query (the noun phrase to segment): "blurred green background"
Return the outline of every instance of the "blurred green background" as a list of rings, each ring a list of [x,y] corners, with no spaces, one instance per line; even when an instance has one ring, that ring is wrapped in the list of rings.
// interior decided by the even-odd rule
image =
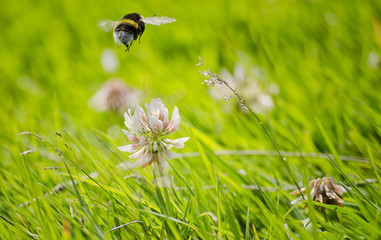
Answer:
[[[214,1],[159,1],[100,1],[90,4],[84,1],[26,1],[14,2],[5,0],[1,2],[1,55],[0,70],[2,98],[1,134],[4,148],[16,142],[18,132],[28,130],[33,132],[48,133],[64,128],[74,132],[94,128],[105,130],[109,124],[107,114],[101,115],[88,108],[88,100],[106,80],[112,77],[122,78],[131,86],[145,91],[142,103],[159,96],[169,107],[178,106],[185,122],[219,138],[221,142],[228,143],[235,131],[232,116],[221,113],[220,103],[212,101],[205,86],[200,84],[203,79],[195,65],[201,55],[213,71],[217,72],[224,67],[233,72],[235,63],[241,61],[240,55],[247,55],[251,63],[265,70],[268,82],[274,82],[280,87],[280,94],[274,100],[276,106],[270,115],[265,117],[278,132],[281,147],[285,149],[292,148],[289,130],[308,136],[315,145],[325,151],[316,123],[316,119],[332,132],[332,141],[344,152],[361,152],[353,141],[348,126],[350,120],[360,131],[363,138],[379,140],[379,131],[380,93],[380,70],[378,61],[369,68],[369,53],[379,56],[380,48],[376,40],[374,23],[380,14],[380,1]],[[148,26],[139,44],[135,42],[130,52],[124,54],[124,46],[115,49],[120,63],[120,70],[113,75],[105,74],[100,63],[100,56],[103,49],[116,47],[111,34],[100,31],[96,26],[100,19],[116,20],[131,12],[138,12],[145,16],[157,15],[177,18],[177,23],[160,26]],[[255,146],[259,143],[246,136],[241,144]],[[122,118],[115,121],[123,125]],[[244,125],[253,124],[250,119]]]
[[[1,96],[0,134],[2,179],[18,175],[25,164],[50,188],[59,182],[52,172],[41,171],[41,167],[63,166],[63,162],[41,155],[19,156],[27,147],[43,146],[39,142],[17,134],[24,131],[36,133],[50,140],[57,138],[55,132],[68,132],[75,138],[88,140],[97,132],[109,137],[107,144],[119,157],[112,160],[117,164],[128,156],[116,151],[116,147],[128,143],[121,131],[124,119],[118,114],[96,112],[88,106],[88,101],[105,81],[113,77],[121,78],[130,86],[143,91],[141,105],[158,96],[171,111],[176,104],[182,118],[181,129],[172,137],[193,136],[181,152],[198,151],[195,139],[199,139],[209,150],[230,149],[257,149],[274,150],[260,126],[253,117],[234,107],[229,111],[225,111],[224,105],[236,105],[236,99],[226,102],[211,97],[207,86],[200,83],[204,80],[197,65],[199,55],[206,61],[210,69],[218,74],[223,68],[232,73],[237,62],[249,69],[252,65],[264,72],[266,77],[258,80],[263,87],[274,82],[279,88],[279,94],[272,96],[275,108],[260,116],[275,139],[279,148],[286,151],[327,152],[367,158],[370,154],[378,161],[380,157],[381,127],[381,16],[381,1],[366,0],[331,1],[327,0],[303,1],[259,1],[255,0],[169,1],[76,1],[72,0],[40,1],[19,1],[1,0],[0,5],[0,92]],[[135,42],[126,54],[124,46],[117,48],[111,33],[105,33],[96,26],[101,19],[117,20],[132,11],[147,16],[155,15],[176,18],[177,22],[161,26],[147,26],[140,43]],[[245,169],[250,175],[259,171],[264,178],[271,178],[273,170],[282,165],[269,161],[252,162],[237,157],[226,162],[233,169]],[[101,52],[107,48],[115,49],[120,65],[119,71],[112,74],[105,73],[100,62]],[[22,183],[25,178],[21,175],[5,182],[5,191],[16,193],[12,202],[17,205],[26,200]],[[311,178],[332,174],[340,178],[332,166],[320,161],[309,162]],[[301,181],[299,169],[306,167],[296,160],[294,166]],[[84,159],[88,172],[93,171],[91,159]],[[187,164],[178,163],[180,169],[188,174]],[[201,161],[189,159],[192,170]],[[365,166],[362,173],[366,177],[372,172]],[[290,182],[285,170],[280,177]]]

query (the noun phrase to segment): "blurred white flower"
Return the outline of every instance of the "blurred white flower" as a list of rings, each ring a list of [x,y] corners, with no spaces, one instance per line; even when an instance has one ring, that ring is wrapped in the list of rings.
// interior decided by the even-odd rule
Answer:
[[[325,15],[325,19],[327,23],[328,24],[332,26],[334,26],[338,25],[338,19],[336,15],[337,14],[335,14],[331,12],[327,12]]]
[[[230,73],[228,70],[224,69],[221,70],[221,78],[227,82],[233,89],[235,89],[243,95],[247,104],[251,108],[256,112],[261,113],[265,113],[271,111],[275,105],[273,100],[272,95],[279,95],[279,88],[276,83],[272,83],[268,85],[264,86],[264,90],[262,90],[263,87],[257,79],[266,78],[266,72],[262,69],[258,67],[251,67],[250,72],[246,71],[245,67],[238,63],[236,63],[233,73]],[[231,93],[230,90],[224,87],[217,87],[215,88],[210,88],[210,92],[211,96],[215,99],[221,99],[225,96],[230,96]]]
[[[115,50],[108,48],[106,49],[104,49],[101,54],[101,64],[105,72],[109,74],[112,74],[118,71],[119,67],[119,63]]]
[[[243,169],[238,169],[237,172],[244,176],[248,175],[247,174],[247,172]]]
[[[28,76],[21,76],[17,79],[16,83],[17,87],[27,92],[37,96],[39,95],[43,95],[44,93],[44,92],[39,82],[33,79]]]
[[[126,111],[129,108],[136,105],[139,100],[139,95],[138,91],[132,88],[128,87],[126,83],[119,79],[111,79],[104,83],[104,84],[98,91],[89,101],[89,106],[97,111],[101,112],[106,111],[118,111],[122,113]]]
[[[269,93],[271,95],[279,95],[280,90],[278,85],[277,84],[273,82],[274,83],[271,83],[267,86],[265,88],[265,92]]]
[[[132,144],[119,147],[119,151],[124,151],[132,153],[129,157],[137,160],[132,167],[136,167],[140,166],[143,168],[151,164],[157,163],[160,169],[162,170],[168,167],[166,160],[178,157],[178,155],[170,151],[168,151],[174,147],[180,149],[184,147],[184,143],[190,138],[188,137],[180,138],[175,140],[167,139],[166,136],[177,131],[179,127],[180,118],[177,106],[174,108],[171,120],[169,122],[169,112],[160,99],[152,99],[150,104],[146,103],[145,105],[146,111],[138,105],[133,116],[130,109],[125,114],[125,124],[129,131],[123,129],[123,131],[132,143]]]
[[[253,107],[256,111],[261,113],[266,112],[274,108],[274,102],[271,96],[264,93],[261,93],[257,95],[257,98],[255,103],[253,103]]]
[[[380,58],[378,54],[376,53],[378,52],[371,51],[368,56],[368,64],[369,68],[373,70],[378,68],[378,67],[380,64]]]

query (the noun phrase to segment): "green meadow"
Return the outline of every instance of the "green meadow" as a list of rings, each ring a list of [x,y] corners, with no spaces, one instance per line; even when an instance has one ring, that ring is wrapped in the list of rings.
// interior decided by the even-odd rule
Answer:
[[[381,239],[381,2],[377,0],[330,1],[326,0],[282,0],[140,1],[52,1],[2,0],[0,4],[0,108],[0,239],[321,239]],[[181,119],[179,130],[167,137],[171,139],[190,137],[183,149],[170,149],[181,156],[167,161],[169,166],[164,177],[156,177],[155,164],[142,169],[129,167],[137,159],[129,159],[129,153],[119,151],[118,147],[131,143],[121,130],[126,129],[124,115],[114,111],[98,112],[89,106],[89,101],[106,81],[119,78],[139,93],[138,104],[143,107],[153,99],[160,98],[171,114],[177,105]],[[101,31],[97,25],[103,19],[118,20],[126,14],[135,12],[147,16],[167,16],[178,20],[173,23],[159,26],[147,25],[140,42],[135,41],[129,51],[114,42],[112,32]],[[261,94],[267,94],[267,100],[253,104],[255,116],[240,105],[236,96],[225,102],[218,85],[213,88],[204,83],[203,66],[196,66],[201,56],[209,69],[223,78],[238,79],[243,73],[249,84],[233,86],[248,102]],[[328,176],[346,191],[341,195],[343,204],[315,201],[309,181]],[[115,53],[119,69],[105,71],[100,58],[106,48]],[[306,186],[303,196],[289,193]],[[266,110],[261,109],[261,104],[270,104]]]

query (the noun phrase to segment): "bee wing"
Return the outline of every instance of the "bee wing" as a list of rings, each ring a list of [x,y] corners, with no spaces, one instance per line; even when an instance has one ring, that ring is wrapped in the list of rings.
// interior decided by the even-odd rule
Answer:
[[[155,25],[158,26],[164,24],[173,23],[171,22],[176,22],[177,20],[173,18],[167,17],[162,17],[153,16],[149,17],[143,18],[143,21],[147,24]]]
[[[108,32],[112,31],[115,26],[118,22],[119,21],[105,20],[100,20],[97,25],[98,25],[98,28],[103,31]]]

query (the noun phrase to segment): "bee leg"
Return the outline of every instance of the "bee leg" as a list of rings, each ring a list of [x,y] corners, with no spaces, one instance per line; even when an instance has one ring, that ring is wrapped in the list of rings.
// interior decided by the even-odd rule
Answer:
[[[130,47],[132,46],[132,41],[130,44],[126,45],[127,49],[126,48],[125,52],[129,52]]]

